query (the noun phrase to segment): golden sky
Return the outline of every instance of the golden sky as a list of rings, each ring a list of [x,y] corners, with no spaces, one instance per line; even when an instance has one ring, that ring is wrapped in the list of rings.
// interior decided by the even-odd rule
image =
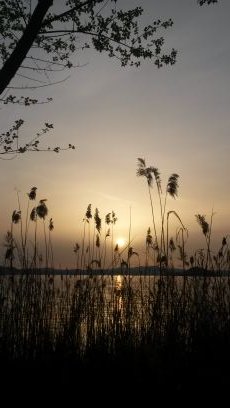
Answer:
[[[174,27],[165,32],[166,45],[178,49],[178,60],[176,65],[158,70],[149,63],[143,63],[140,68],[121,68],[117,62],[92,51],[76,56],[76,62],[83,66],[74,70],[68,80],[58,85],[36,92],[36,96],[52,96],[53,103],[27,108],[12,106],[1,106],[1,131],[6,131],[13,121],[21,117],[26,121],[19,137],[29,138],[42,127],[44,122],[54,123],[54,131],[49,133],[44,140],[44,145],[65,146],[72,142],[77,150],[59,153],[32,153],[19,156],[12,160],[0,162],[1,168],[0,177],[1,193],[0,216],[2,245],[5,233],[10,227],[11,213],[18,207],[15,189],[19,190],[24,213],[27,205],[26,193],[35,185],[38,189],[38,199],[46,198],[50,216],[54,221],[53,242],[56,266],[74,267],[73,245],[82,240],[83,220],[87,206],[91,202],[93,210],[97,207],[103,220],[106,214],[113,210],[118,218],[114,231],[114,240],[121,238],[128,240],[131,206],[131,235],[133,247],[143,255],[146,229],[152,226],[149,200],[146,180],[136,177],[137,157],[145,158],[147,164],[158,168],[161,172],[162,186],[166,185],[170,173],[179,173],[179,194],[176,200],[169,198],[168,209],[177,211],[189,231],[188,252],[194,248],[204,247],[205,243],[194,215],[198,213],[206,215],[208,222],[213,209],[215,215],[213,221],[213,247],[221,242],[222,236],[230,233],[229,201],[230,197],[229,189],[230,181],[229,160],[230,148],[229,127],[230,87],[229,75],[230,61],[230,32],[229,19],[230,5],[228,0],[224,0],[217,5],[199,8],[195,1],[170,0],[126,1],[128,7],[140,4],[145,8],[145,22],[150,23],[153,18],[173,18]],[[154,186],[153,192],[158,228],[160,228],[159,208],[157,202],[157,192]],[[177,224],[172,224],[171,233],[175,235]]]

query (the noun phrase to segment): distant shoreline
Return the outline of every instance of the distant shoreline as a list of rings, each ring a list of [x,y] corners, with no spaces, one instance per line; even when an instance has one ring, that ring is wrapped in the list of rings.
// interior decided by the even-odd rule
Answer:
[[[152,266],[148,267],[133,267],[129,269],[116,268],[112,269],[104,269],[106,270],[98,269],[85,270],[77,269],[52,269],[42,268],[38,269],[24,270],[16,268],[11,268],[0,266],[0,276],[9,276],[32,275],[55,275],[74,276],[74,275],[81,276],[122,276],[120,275],[129,276],[182,276],[193,277],[197,276],[202,277],[230,277],[230,271],[225,270],[219,271],[206,270],[202,268],[196,267],[190,268],[186,270],[181,269],[177,268],[171,269],[161,269],[157,267]]]

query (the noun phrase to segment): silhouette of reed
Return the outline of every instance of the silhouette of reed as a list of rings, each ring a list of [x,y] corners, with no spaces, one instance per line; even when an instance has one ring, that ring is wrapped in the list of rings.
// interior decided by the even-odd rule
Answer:
[[[228,278],[218,277],[207,279],[204,287],[204,277],[189,277],[185,285],[181,279],[172,276],[146,277],[132,277],[124,275],[119,281],[114,281],[115,277],[85,276],[27,275],[0,277],[0,302],[1,306],[0,323],[0,356],[2,371],[8,379],[7,368],[11,368],[11,387],[15,381],[32,385],[38,381],[40,377],[52,388],[56,381],[79,395],[84,387],[102,383],[107,386],[116,380],[129,386],[140,387],[139,391],[161,393],[166,389],[176,393],[196,387],[206,389],[212,385],[218,389],[222,380],[229,381],[228,369],[230,360],[229,345],[230,332],[229,319],[230,282]]]
[[[87,391],[91,386],[96,391],[102,385],[112,391],[113,383],[125,384],[128,391],[135,388],[135,396],[163,398],[166,389],[170,396],[186,395],[191,391],[205,394],[212,388],[223,393],[222,386],[229,387],[230,339],[230,257],[229,236],[223,237],[220,247],[214,256],[211,246],[212,218],[209,224],[204,216],[199,214],[195,216],[205,238],[207,248],[195,251],[189,258],[186,247],[187,231],[180,217],[174,209],[167,210],[167,196],[176,197],[178,189],[178,175],[174,173],[169,177],[163,196],[159,171],[155,168],[147,168],[143,159],[139,159],[138,176],[146,176],[150,200],[154,233],[148,227],[145,242],[145,265],[141,266],[139,254],[131,243],[131,211],[128,243],[124,249],[114,244],[114,230],[117,219],[114,211],[107,213],[103,222],[97,207],[92,213],[92,204],[88,205],[83,222],[82,241],[74,244],[75,270],[70,274],[59,273],[53,269],[54,259],[51,235],[54,226],[52,217],[46,225],[48,210],[45,199],[40,199],[30,211],[31,201],[36,201],[37,189],[33,186],[28,196],[25,219],[18,193],[18,209],[13,211],[9,230],[5,237],[5,265],[9,267],[5,275],[0,275],[0,356],[3,386],[19,384],[34,388],[43,377],[45,391],[49,392],[57,383],[73,395],[77,392],[79,397],[87,397]],[[156,227],[151,189],[154,174],[161,217],[159,232]],[[39,273],[42,253],[38,235],[39,222],[43,233],[45,258],[43,274]],[[171,217],[175,218],[179,225],[175,237],[170,237],[169,230]],[[173,262],[176,256],[181,259],[180,277]],[[13,266],[17,263],[24,273],[15,273]],[[132,275],[133,265],[137,265],[137,276]]]
[[[5,256],[5,265],[10,267],[12,270],[14,262],[17,267],[19,267],[25,271],[30,271],[37,268],[39,262],[40,267],[42,263],[38,261],[42,259],[42,253],[39,253],[40,249],[38,243],[37,237],[38,229],[38,219],[42,220],[43,226],[43,232],[45,252],[45,261],[44,268],[53,267],[53,249],[51,237],[51,233],[54,228],[53,218],[50,218],[48,226],[46,224],[46,218],[48,214],[48,208],[46,204],[47,199],[41,199],[37,205],[36,200],[37,188],[33,186],[27,195],[28,199],[26,207],[26,212],[25,219],[23,215],[21,199],[18,191],[17,190],[18,209],[13,211],[11,221],[11,226],[5,237],[5,245],[6,249]],[[35,205],[30,211],[30,202],[35,200]],[[16,225],[19,225],[19,234],[17,234]],[[48,240],[47,237],[47,231],[48,233]],[[32,227],[34,230],[32,233]]]
[[[167,201],[168,195],[175,199],[178,194],[178,181],[179,175],[175,173],[169,176],[165,192],[163,197],[162,188],[162,184],[159,169],[152,166],[146,167],[145,159],[141,158],[138,158],[138,166],[136,174],[138,177],[142,176],[146,178],[147,182],[150,201],[152,217],[153,225],[154,232],[155,242],[151,243],[152,248],[157,252],[157,260],[159,264],[160,268],[168,266],[168,254],[169,244],[168,237],[169,215],[174,214],[180,222],[180,226],[185,230],[185,228],[178,214],[173,210],[167,212],[167,227],[166,240],[165,237],[165,218],[167,205]],[[159,204],[161,221],[160,240],[157,230],[155,219],[154,207],[156,208],[155,199],[153,202],[153,196],[151,192],[153,185],[154,179],[157,189],[157,193]],[[150,242],[148,238],[148,251],[149,253]],[[151,231],[149,228],[149,233],[146,235],[151,235]]]

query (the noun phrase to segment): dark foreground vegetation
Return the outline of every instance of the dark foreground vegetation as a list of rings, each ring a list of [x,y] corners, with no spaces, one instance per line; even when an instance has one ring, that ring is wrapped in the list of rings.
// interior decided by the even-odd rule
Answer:
[[[86,404],[88,400],[106,402],[109,394],[112,401],[141,401],[151,398],[153,402],[158,399],[183,400],[183,396],[211,398],[215,396],[221,397],[226,393],[230,385],[230,278],[226,277],[138,277],[124,276],[118,279],[114,277],[52,276],[21,275],[1,277],[0,294],[1,313],[0,318],[0,351],[2,391],[8,390],[7,398],[28,398],[29,390],[37,400],[43,395],[67,399],[73,397],[78,401],[83,397]]]
[[[230,383],[230,257],[229,236],[224,237],[218,251],[212,251],[211,242],[213,213],[208,224],[204,215],[197,214],[196,219],[201,228],[205,241],[205,249],[198,250],[189,257],[186,248],[188,232],[176,211],[167,209],[168,197],[177,197],[178,175],[174,173],[169,177],[164,196],[162,192],[160,174],[156,167],[146,167],[144,159],[139,158],[137,175],[146,177],[152,216],[152,231],[148,227],[145,244],[145,259],[142,267],[139,254],[131,244],[131,214],[128,240],[126,248],[120,249],[114,240],[114,230],[117,218],[113,211],[106,215],[104,230],[97,207],[93,217],[90,203],[83,220],[82,242],[74,245],[75,273],[52,274],[54,262],[51,233],[54,227],[52,218],[45,224],[48,211],[45,198],[36,203],[36,187],[32,187],[28,197],[26,216],[23,217],[20,198],[18,193],[18,209],[13,211],[10,229],[5,237],[5,270],[0,276],[0,359],[2,396],[5,391],[8,403],[13,397],[24,402],[28,399],[31,405],[40,398],[43,405],[50,396],[52,401],[63,398],[65,407],[69,398],[76,405],[98,402],[106,406],[136,403],[155,405],[157,400],[188,404],[192,399],[197,404],[204,398],[205,405],[216,396],[219,400],[228,394]],[[160,225],[157,230],[151,190],[155,180],[160,208]],[[174,236],[170,236],[172,216],[179,225]],[[175,259],[180,263],[180,276],[176,276]],[[43,235],[43,255],[39,241]],[[118,267],[121,275],[114,275]],[[134,259],[137,265],[133,275]],[[39,224],[43,228],[39,235]]]

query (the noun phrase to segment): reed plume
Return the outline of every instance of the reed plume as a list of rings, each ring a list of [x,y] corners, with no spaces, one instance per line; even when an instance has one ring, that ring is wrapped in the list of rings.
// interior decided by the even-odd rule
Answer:
[[[43,199],[39,201],[39,205],[36,208],[36,212],[38,217],[43,220],[43,227],[45,244],[46,264],[46,268],[48,268],[48,250],[46,233],[45,224],[45,219],[48,214],[48,209],[46,205],[46,203],[47,199]]]
[[[90,204],[88,204],[87,209],[85,215],[84,219],[83,217],[84,226],[82,242],[81,259],[81,266],[80,264],[81,269],[83,269],[86,263],[85,254],[85,249],[86,231],[86,226],[87,224],[89,228],[88,231],[88,252],[87,250],[88,256],[88,262],[89,264],[91,248],[90,235],[90,221],[92,218],[92,209],[91,211],[92,205]]]
[[[166,253],[166,258],[168,255],[168,237],[167,235],[166,244],[166,249],[165,246],[165,225],[164,227],[165,222],[165,218],[167,199],[168,195],[175,199],[178,194],[178,181],[179,175],[175,173],[173,173],[173,174],[169,176],[166,188],[164,203],[164,205],[162,213],[162,217],[161,234],[161,251],[164,250],[164,253]],[[167,228],[168,230],[168,226],[167,224]]]
[[[207,235],[209,232],[209,225],[205,218],[205,215],[196,214],[195,216],[197,221],[200,226],[205,237],[207,237]]]
[[[174,198],[178,195],[178,181],[179,175],[175,173],[174,173],[169,177],[167,185],[167,189],[166,190],[169,195]]]
[[[21,211],[15,210],[14,210],[12,214],[12,223],[14,224],[18,224],[20,222],[21,218]]]
[[[47,199],[43,199],[39,201],[39,205],[36,208],[36,212],[39,218],[43,219],[44,221],[45,219],[48,214],[48,209],[45,202],[47,201]]]
[[[101,230],[101,218],[99,216],[99,211],[96,207],[95,211],[94,218],[96,230],[98,231],[99,234]]]
[[[29,193],[27,193],[27,194],[29,198],[29,200],[34,200],[36,199],[36,195],[37,187],[32,187]]]
[[[213,270],[213,266],[210,249],[211,243],[211,238],[212,226],[213,216],[214,214],[212,210],[210,226],[209,223],[206,221],[205,216],[206,215],[196,214],[195,217],[196,219],[201,228],[206,241],[207,247],[207,253],[206,264],[205,269],[207,269],[210,263],[210,265]]]
[[[153,206],[153,201],[151,193],[151,189],[153,185],[153,178],[152,173],[153,173],[159,190],[161,188],[160,175],[160,174],[157,168],[153,167],[146,167],[146,163],[144,158],[138,158],[137,161],[137,168],[136,175],[139,177],[145,177],[147,181],[149,195],[151,207],[153,225],[156,244],[158,248],[158,242],[156,228],[154,211]]]
[[[54,266],[54,260],[53,247],[51,237],[51,233],[54,229],[54,225],[53,220],[54,219],[50,218],[48,226],[49,234],[48,252],[48,259],[49,261],[49,256],[51,253],[51,268],[55,267]]]

